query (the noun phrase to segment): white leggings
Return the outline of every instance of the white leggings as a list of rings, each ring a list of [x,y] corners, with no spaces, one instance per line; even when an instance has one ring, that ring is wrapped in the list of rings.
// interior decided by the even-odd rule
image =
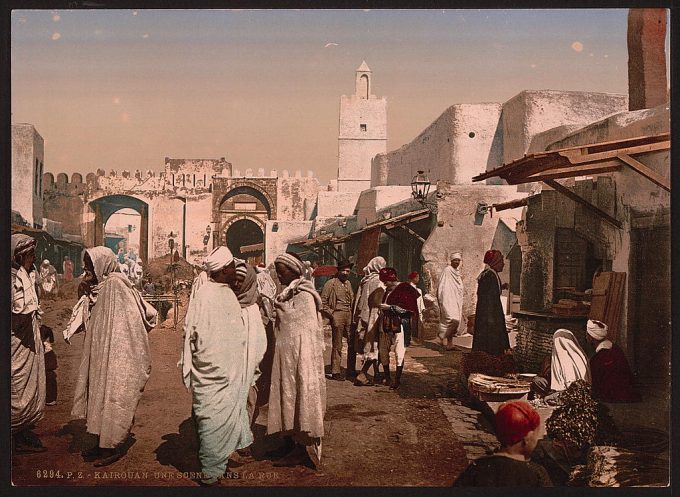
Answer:
[[[389,365],[389,351],[394,350],[396,358],[396,365],[401,366],[403,365],[405,354],[405,345],[404,332],[403,331],[399,333],[387,333],[381,332],[380,337],[380,358],[383,365]]]

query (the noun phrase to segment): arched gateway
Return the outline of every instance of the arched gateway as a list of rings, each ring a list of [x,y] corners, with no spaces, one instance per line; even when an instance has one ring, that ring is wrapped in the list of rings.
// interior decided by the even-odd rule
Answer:
[[[148,252],[149,242],[148,238],[149,214],[149,205],[145,202],[137,198],[126,195],[108,195],[96,199],[89,202],[89,208],[94,212],[95,216],[93,230],[94,239],[93,240],[94,245],[104,245],[105,231],[105,225],[109,218],[115,213],[120,210],[128,208],[133,210],[140,214],[141,218],[140,235],[140,248],[139,255],[143,263],[148,262]]]

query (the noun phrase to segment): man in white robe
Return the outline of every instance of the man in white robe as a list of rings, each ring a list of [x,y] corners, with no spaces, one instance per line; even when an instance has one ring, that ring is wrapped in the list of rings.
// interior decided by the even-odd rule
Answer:
[[[452,338],[457,335],[462,319],[462,310],[464,291],[462,276],[460,268],[462,258],[460,253],[456,252],[451,257],[451,264],[445,268],[441,274],[437,294],[440,313],[440,327],[438,337],[442,346],[448,350],[452,349]]]
[[[235,280],[235,269],[234,258],[227,247],[222,246],[215,249],[205,260],[206,274],[210,276],[198,286],[189,303],[187,314],[183,358],[183,378],[186,386],[191,390],[193,399],[192,405],[199,438],[199,458],[202,474],[199,484],[209,486],[217,484],[226,472],[229,459],[234,451],[248,447],[253,441],[247,408],[247,398],[252,379],[246,366],[247,354],[248,328],[244,323],[240,305],[230,286]]]

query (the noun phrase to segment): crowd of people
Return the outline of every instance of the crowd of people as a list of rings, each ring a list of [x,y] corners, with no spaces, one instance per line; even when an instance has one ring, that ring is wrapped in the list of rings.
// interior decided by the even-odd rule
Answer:
[[[268,404],[267,433],[281,440],[274,466],[306,465],[320,467],[326,405],[326,380],[352,380],[356,386],[386,384],[393,390],[400,389],[406,352],[413,331],[422,325],[424,302],[416,271],[403,282],[380,255],[368,261],[356,291],[348,281],[353,264],[345,260],[338,262],[336,274],[317,293],[311,267],[293,253],[281,253],[270,267],[249,265],[221,245],[204,259],[200,273],[194,278],[184,322],[184,340],[179,363],[183,381],[192,396],[192,415],[198,435],[202,485],[215,485],[231,467],[252,459],[253,429],[260,407]],[[121,271],[120,258],[108,248],[100,246],[83,251],[84,276],[78,290],[79,298],[63,335],[67,343],[75,333],[85,332],[71,415],[86,420],[87,432],[96,436],[96,444],[81,454],[96,467],[110,465],[124,455],[122,447],[133,424],[135,412],[152,369],[148,334],[157,324],[158,314]],[[32,428],[48,406],[56,401],[56,360],[51,329],[41,325],[38,284],[35,275],[35,240],[25,235],[12,235],[12,446],[17,453],[46,451]],[[559,329],[546,372],[535,380],[535,390],[543,395],[563,389],[576,379],[592,380],[594,392],[608,400],[630,400],[636,396],[622,351],[606,339],[606,324],[589,321],[588,335],[597,352],[589,364],[572,333]],[[512,403],[498,410],[496,431],[503,448],[494,458],[472,464],[458,484],[478,484],[492,466],[499,475],[512,475],[516,482],[545,482],[543,475],[517,467],[516,461],[527,463],[534,446],[538,425],[536,414],[528,404]],[[492,249],[484,257],[485,268],[478,277],[477,302],[472,349],[502,355],[510,348],[501,304],[503,255]],[[461,273],[462,254],[454,253],[439,280],[439,341],[446,350],[461,331],[464,288]],[[325,375],[323,318],[331,324],[330,374]],[[344,336],[348,346],[345,375],[341,367]],[[395,370],[390,369],[393,352]]]

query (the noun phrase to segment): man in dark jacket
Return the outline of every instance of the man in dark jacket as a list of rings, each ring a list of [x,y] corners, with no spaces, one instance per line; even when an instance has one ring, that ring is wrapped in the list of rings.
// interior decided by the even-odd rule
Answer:
[[[321,311],[330,321],[332,332],[331,368],[332,372],[331,379],[340,381],[344,380],[341,374],[342,339],[345,335],[348,339],[348,347],[354,347],[350,340],[351,308],[354,298],[354,294],[351,284],[348,279],[352,263],[345,260],[338,263],[336,276],[328,281],[324,285],[321,295],[323,306]],[[348,370],[354,371],[354,365],[348,365]]]
[[[502,253],[497,250],[488,250],[484,257],[485,268],[478,277],[478,284],[475,323],[475,330],[472,347],[472,351],[482,351],[495,355],[500,355],[510,348],[509,340],[505,322],[505,317],[500,299],[502,286],[498,273],[504,269],[504,259]]]

